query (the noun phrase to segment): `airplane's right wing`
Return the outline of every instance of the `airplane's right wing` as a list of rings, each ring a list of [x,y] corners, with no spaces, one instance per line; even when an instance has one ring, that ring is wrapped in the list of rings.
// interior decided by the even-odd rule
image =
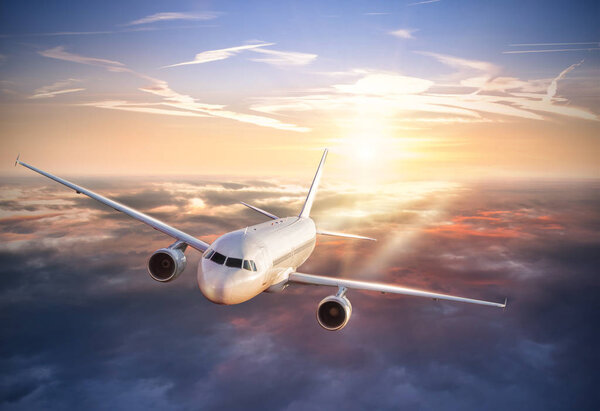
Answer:
[[[444,294],[430,292],[421,290],[403,287],[395,285],[345,279],[294,272],[290,274],[288,282],[294,283],[339,287],[380,292],[385,293],[391,293],[409,295],[469,303],[505,308],[506,306],[506,298],[504,303],[499,303],[461,297]]]
[[[74,184],[68,181],[41,170],[35,167],[21,161],[17,158],[15,165],[19,164],[74,190],[79,194],[83,194],[131,217],[146,224],[159,231],[187,244],[193,248],[203,252],[211,245],[196,238],[148,215],[102,196],[92,191]]]

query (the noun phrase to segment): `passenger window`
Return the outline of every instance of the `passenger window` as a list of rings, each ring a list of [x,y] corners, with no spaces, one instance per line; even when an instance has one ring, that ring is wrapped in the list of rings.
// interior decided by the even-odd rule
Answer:
[[[221,265],[225,262],[226,258],[225,256],[215,251],[211,258],[212,261],[216,263]]]
[[[254,261],[252,260],[251,259],[250,263],[252,267],[252,271],[257,271],[257,269]]]
[[[250,261],[248,260],[243,260],[243,268],[249,271],[252,271],[251,264],[250,266]]]
[[[225,265],[229,267],[238,268],[242,268],[242,259],[229,257],[226,262]]]
[[[209,249],[204,255],[205,260],[206,259],[210,259],[213,254],[214,254],[214,250],[213,249]]]

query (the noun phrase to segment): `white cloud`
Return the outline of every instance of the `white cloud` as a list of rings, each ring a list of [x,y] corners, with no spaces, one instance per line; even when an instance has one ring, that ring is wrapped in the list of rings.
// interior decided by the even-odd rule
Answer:
[[[80,80],[74,79],[69,79],[56,82],[50,85],[39,88],[34,91],[34,94],[28,97],[29,99],[33,99],[52,98],[59,94],[63,94],[77,92],[85,90],[84,88],[65,88],[74,84],[80,82]]]
[[[549,49],[527,50],[504,51],[503,50],[502,54],[517,54],[538,53],[542,53],[561,52],[584,51],[591,51],[600,50],[600,47],[591,47],[589,48],[575,48],[553,49]]]
[[[125,25],[135,25],[148,24],[156,22],[164,21],[181,20],[207,20],[214,19],[219,16],[217,13],[207,12],[201,13],[179,12],[163,12],[147,16],[143,18],[129,22]]]
[[[425,4],[436,3],[442,0],[424,0],[426,1],[422,1],[411,3],[409,3],[408,6],[412,6],[421,5]]]
[[[271,56],[266,58],[253,59],[251,60],[278,66],[297,65],[307,65],[317,58],[316,54],[303,53],[299,52],[281,51],[271,50],[260,48],[251,49],[251,51]]]
[[[498,116],[521,119],[542,120],[546,118],[543,114],[550,114],[598,121],[599,117],[584,108],[570,106],[568,100],[556,97],[556,83],[581,63],[577,63],[564,70],[553,80],[545,79],[523,80],[513,77],[499,76],[500,68],[488,62],[463,59],[458,57],[422,52],[443,63],[457,69],[460,76],[455,84],[443,84],[453,89],[451,93],[432,90],[443,90],[430,80],[386,72],[363,71],[362,77],[353,82],[333,85],[327,89],[322,89],[308,94],[291,97],[277,97],[258,100],[251,108],[266,113],[288,113],[302,111],[334,111],[341,121],[349,121],[359,113],[382,118],[422,119],[424,114],[432,115],[430,123],[489,121],[499,120]],[[455,91],[466,88],[477,88],[476,93],[469,90],[461,93]]]
[[[275,43],[261,43],[257,44],[238,46],[228,48],[206,51],[196,54],[194,60],[165,66],[163,68],[175,67],[180,66],[186,65],[199,64],[226,59],[235,55],[245,50],[250,50],[262,47],[273,45]]]
[[[276,44],[274,43],[259,43],[255,44],[245,45],[221,49],[204,51],[196,55],[194,60],[169,65],[162,68],[174,67],[186,65],[199,64],[226,59],[246,50],[267,55],[270,57],[262,58],[257,58],[251,59],[252,61],[261,62],[273,65],[280,66],[307,65],[317,58],[316,54],[303,53],[297,52],[271,50],[263,48]]]
[[[191,96],[179,93],[171,89],[166,81],[154,78],[130,69],[120,62],[83,56],[65,52],[63,46],[40,53],[41,55],[52,58],[86,64],[101,66],[110,71],[128,73],[151,83],[150,86],[143,87],[138,90],[162,97],[162,102],[147,105],[122,101],[107,101],[85,104],[100,108],[106,108],[166,115],[183,115],[187,116],[199,113],[211,117],[225,118],[261,126],[297,132],[307,132],[311,129],[293,124],[285,123],[273,118],[224,110],[224,106],[201,103]],[[152,107],[157,105],[167,106],[175,108],[180,112]],[[191,114],[181,114],[186,111]]]
[[[101,101],[81,104],[84,106],[92,106],[98,108],[112,109],[119,110],[143,113],[178,116],[191,117],[208,117],[201,114],[188,111],[173,110],[157,108],[152,106],[160,105],[160,103],[141,104],[139,103],[130,103],[126,101]]]
[[[125,66],[122,63],[115,61],[104,59],[83,56],[67,52],[65,50],[63,46],[59,46],[57,47],[39,52],[39,54],[45,57],[61,60],[74,62],[82,64],[98,66],[108,68],[121,67]]]
[[[562,79],[570,72],[582,64],[583,64],[584,60],[582,60],[578,63],[574,64],[570,66],[566,69],[561,72],[557,77],[553,79],[549,87],[548,87],[546,96],[544,97],[544,101],[548,102],[557,94],[558,81]]]
[[[399,38],[406,39],[414,39],[413,32],[414,34],[417,30],[415,29],[400,29],[392,31],[388,33]]]
[[[491,63],[483,61],[475,60],[471,60],[437,53],[420,51],[415,53],[435,58],[441,63],[455,68],[462,69],[469,69],[474,70],[481,71],[492,74],[500,71],[499,67]]]
[[[366,95],[379,95],[383,96],[396,95],[416,94],[421,93],[429,89],[434,83],[428,80],[412,77],[403,76],[395,74],[381,73],[375,73],[366,75],[355,83],[349,84],[334,85],[333,87],[339,91],[347,93]]]

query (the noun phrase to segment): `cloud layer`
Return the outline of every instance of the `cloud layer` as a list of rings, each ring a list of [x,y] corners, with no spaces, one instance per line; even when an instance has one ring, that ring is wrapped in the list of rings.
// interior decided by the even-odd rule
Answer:
[[[549,183],[461,185],[415,183],[376,187],[369,193],[358,192],[351,186],[325,184],[314,205],[316,224],[328,229],[343,228],[379,238],[376,244],[322,239],[302,271],[386,281],[476,297],[510,298],[507,311],[406,297],[350,292],[354,313],[347,328],[336,334],[321,330],[314,319],[315,304],[330,291],[316,287],[291,287],[281,294],[265,294],[239,306],[219,307],[204,300],[196,286],[195,271],[198,255],[189,252],[189,266],[179,280],[165,285],[150,280],[143,266],[152,251],[169,243],[170,239],[88,199],[36,178],[3,184],[1,192],[0,305],[4,327],[0,364],[5,371],[0,386],[3,409],[201,409],[287,409],[341,408],[482,410],[594,408],[598,328],[593,326],[598,306],[596,295],[600,217],[596,183]],[[146,183],[137,180],[103,183],[96,180],[78,182],[211,241],[223,232],[263,221],[261,216],[237,204],[240,199],[285,216],[298,212],[307,188],[276,181],[222,181],[197,179]],[[349,217],[356,209],[367,213],[364,218]]]

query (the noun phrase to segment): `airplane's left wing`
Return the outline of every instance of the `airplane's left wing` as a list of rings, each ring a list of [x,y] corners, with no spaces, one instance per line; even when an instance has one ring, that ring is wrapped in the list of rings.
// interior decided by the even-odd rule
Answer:
[[[384,293],[391,293],[409,295],[469,303],[506,308],[506,301],[502,303],[491,302],[431,292],[388,284],[353,280],[337,278],[294,272],[289,275],[288,281],[292,283],[329,286],[381,292]]]
[[[159,231],[185,243],[191,247],[203,252],[211,245],[164,223],[148,215],[102,196],[92,191],[74,184],[68,181],[53,175],[21,161],[17,158],[15,165],[19,164],[74,190],[79,194],[83,194],[131,217],[146,224]]]

